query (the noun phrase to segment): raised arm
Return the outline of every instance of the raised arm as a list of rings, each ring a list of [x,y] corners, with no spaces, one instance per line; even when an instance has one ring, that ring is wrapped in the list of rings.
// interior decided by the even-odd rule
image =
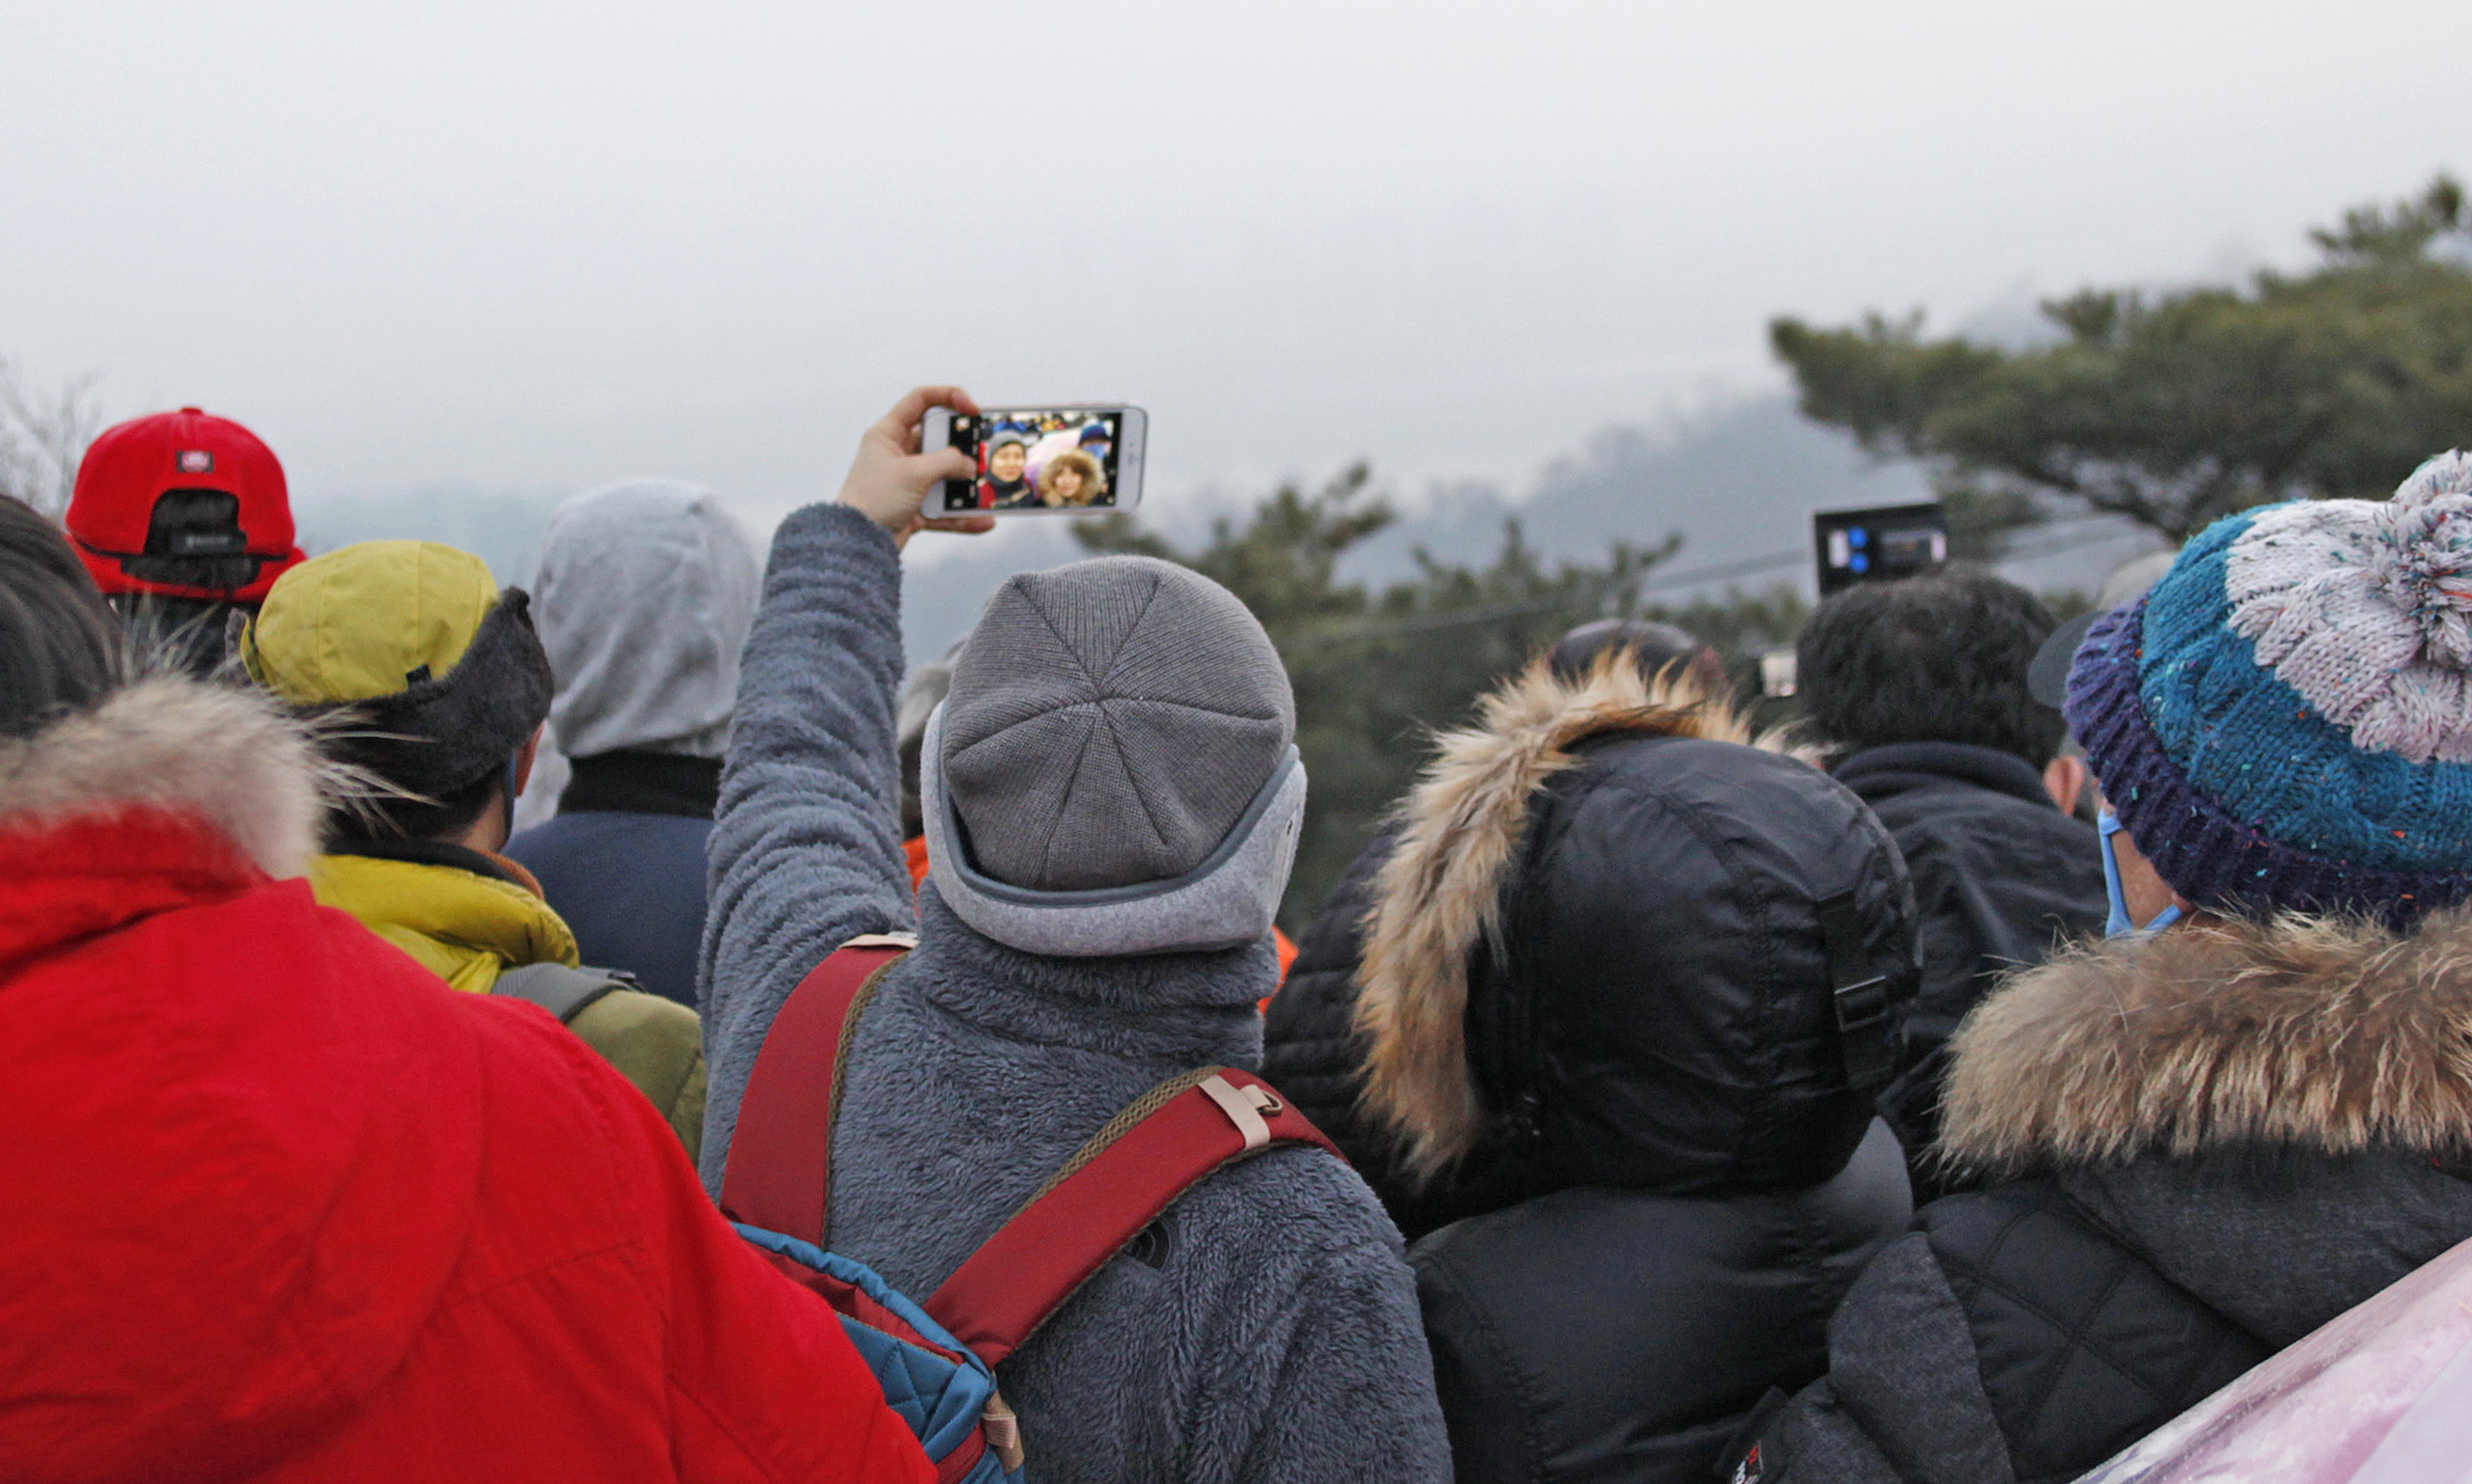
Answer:
[[[701,954],[704,1032],[710,1081],[701,1165],[706,1188],[718,1191],[744,1085],[775,1013],[798,981],[839,945],[857,934],[907,929],[915,921],[899,833],[893,703],[904,667],[899,625],[899,549],[917,529],[984,530],[988,521],[923,521],[920,502],[937,481],[969,476],[969,459],[956,451],[918,454],[919,423],[932,405],[977,411],[957,388],[915,390],[867,433],[838,502],[796,510],[775,533],[761,603],[744,655],[731,743],[708,850],[709,904]]]

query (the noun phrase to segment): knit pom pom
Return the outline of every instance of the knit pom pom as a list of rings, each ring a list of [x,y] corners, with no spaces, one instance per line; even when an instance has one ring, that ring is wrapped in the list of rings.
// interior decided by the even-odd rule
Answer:
[[[2428,660],[2458,670],[2472,667],[2472,455],[2454,450],[2428,460],[2404,482],[2381,511],[2382,540],[2373,543],[2366,554],[2380,592],[2397,608],[2409,614],[2419,628]]]
[[[2410,763],[2472,763],[2472,455],[2454,451],[2424,463],[2388,501],[2294,501],[2233,518],[2241,524],[2223,551],[2222,581],[2231,629],[2252,642],[2255,662],[2267,666],[2325,720],[2346,731],[2357,749],[2398,754]]]

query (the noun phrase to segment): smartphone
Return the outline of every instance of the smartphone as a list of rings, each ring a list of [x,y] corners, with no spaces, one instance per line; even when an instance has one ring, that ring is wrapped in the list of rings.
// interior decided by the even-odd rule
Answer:
[[[931,408],[924,422],[922,447],[926,452],[951,446],[973,456],[978,469],[973,480],[943,482],[930,500],[933,515],[1092,514],[1131,507],[1140,500],[1146,436],[1147,413],[1141,408],[1101,403],[987,409],[976,417]]]
[[[1824,597],[1865,581],[1890,581],[1913,576],[1945,562],[1949,553],[1944,506],[1935,501],[1902,506],[1816,512],[1813,517],[1819,594]]]

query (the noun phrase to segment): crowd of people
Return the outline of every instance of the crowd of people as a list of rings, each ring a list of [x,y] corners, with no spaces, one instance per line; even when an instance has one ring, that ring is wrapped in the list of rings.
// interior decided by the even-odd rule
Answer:
[[[1039,413],[1013,413],[992,426],[979,441],[976,484],[971,486],[976,509],[1081,508],[1111,505],[1109,476],[1116,435],[1112,420],[1106,414],[1061,411]],[[948,508],[964,508],[947,499]]]
[[[920,452],[929,411],[980,412],[957,388],[920,388],[868,431],[839,496],[790,514],[760,558],[708,489],[645,479],[582,493],[557,510],[529,591],[449,546],[395,539],[302,554],[275,456],[240,425],[189,408],[112,428],[88,452],[61,527],[0,499],[0,996],[14,1009],[24,1128],[0,1158],[0,1475],[30,1480],[557,1477],[629,1480],[2000,1482],[2073,1479],[2472,1232],[2472,459],[2435,457],[2389,498],[2263,506],[2118,577],[2080,623],[1966,566],[1839,593],[1799,637],[1797,722],[1757,732],[1708,645],[1672,625],[1608,618],[1575,629],[1434,740],[1431,760],[1292,951],[1274,927],[1308,794],[1288,675],[1258,621],[1223,587],[1176,564],[1119,555],[1010,577],[952,651],[912,670],[900,644],[902,551],[914,534],[991,525],[929,502],[947,482],[1094,480],[1084,427],[1027,475],[1031,439]],[[552,748],[565,768],[552,816],[519,831],[516,803]]]

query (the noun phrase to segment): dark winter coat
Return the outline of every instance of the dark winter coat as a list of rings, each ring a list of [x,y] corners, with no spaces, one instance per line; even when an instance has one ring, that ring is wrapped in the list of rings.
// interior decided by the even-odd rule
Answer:
[[[1628,668],[1565,682],[1540,667],[1488,698],[1483,727],[1451,735],[1402,809],[1397,844],[1377,874],[1356,1012],[1367,1038],[1366,1111],[1388,1126],[1429,1209],[1459,1216],[1412,1248],[1460,1480],[1701,1480],[1762,1395],[1817,1374],[1827,1315],[1868,1254],[1903,1230],[1911,1212],[1901,1153],[1871,1115],[1871,1089],[1890,1068],[1889,1025],[1913,988],[1912,905],[1894,845],[1858,799],[1816,768],[1753,747],[1723,706],[1681,703]]]
[[[791,515],[776,534],[763,602],[743,664],[740,704],[711,846],[714,895],[705,946],[713,1085],[705,1179],[718,1186],[749,1067],[779,1006],[805,973],[851,935],[916,927],[920,946],[883,977],[851,1046],[831,1173],[832,1244],[915,1296],[930,1293],[1112,1115],[1171,1073],[1206,1064],[1259,1064],[1259,1001],[1276,981],[1272,941],[1222,953],[1071,959],[1026,954],[977,934],[942,905],[933,874],[914,900],[898,831],[894,698],[901,672],[898,553],[887,533],[844,506],[813,506]],[[1274,1150],[1218,1171],[1182,1196],[1161,1231],[1109,1262],[996,1371],[1039,1480],[1371,1484],[1444,1477],[1447,1448],[1409,1271],[1396,1234],[1363,1183],[1337,1159],[1311,1148]]]
[[[1806,1189],[1695,1199],[1599,1187],[1567,1189],[1442,1228],[1412,1251],[1459,1479],[1466,1480],[1700,1480],[1765,1391],[1812,1379],[1825,1369],[1824,1324],[1865,1263],[1907,1223],[1902,1150],[1878,1121],[1837,1176]]]
[[[2096,830],[2056,807],[2038,771],[2012,753],[1962,743],[1916,742],[1864,748],[1838,761],[1831,771],[1869,805],[1900,847],[1916,894],[1923,970],[1922,988],[1903,1028],[1907,1072],[1881,1098],[1882,1110],[1915,1161],[1912,1171],[1919,1199],[1946,1192],[1949,1175],[1918,1158],[1937,1141],[1947,1041],[1963,1018],[2005,974],[2041,962],[2065,941],[2101,932],[2109,909]]]
[[[1374,877],[1396,842],[1396,824],[1380,829],[1352,861],[1327,902],[1306,930],[1277,994],[1265,1010],[1263,1074],[1339,1146],[1373,1189],[1412,1240],[1432,1225],[1412,1220],[1407,1188],[1391,1168],[1394,1146],[1387,1128],[1363,1114],[1359,1105],[1367,1043],[1353,1026],[1365,917],[1372,903]]]
[[[547,900],[574,931],[583,962],[632,973],[647,989],[692,1007],[696,1004],[696,969],[706,907],[706,848],[719,789],[720,761],[673,754],[625,751],[576,760],[555,817],[513,837],[504,852],[538,878]]]
[[[1941,1044],[2003,974],[2041,962],[2063,941],[2101,931],[2108,912],[2097,831],[2056,807],[2037,770],[2015,755],[1988,747],[1944,742],[1912,742],[1866,748],[1837,761],[1831,771],[1869,806],[1899,846],[1915,892],[1922,963],[1921,988],[1905,1028],[1916,1054]]]
[[[1756,1479],[1840,1484],[2022,1484],[2076,1478],[2257,1363],[2472,1234],[2472,1185],[2460,1162],[2472,1144],[2472,1083],[2460,1069],[2472,1034],[2472,913],[2434,917],[2413,937],[2348,923],[2197,924],[2077,950],[2019,978],[1988,1000],[1954,1041],[1944,1147],[1951,1159],[2008,1177],[1984,1190],[1937,1201],[1864,1272],[1830,1329],[1829,1373],[1761,1427]]]

